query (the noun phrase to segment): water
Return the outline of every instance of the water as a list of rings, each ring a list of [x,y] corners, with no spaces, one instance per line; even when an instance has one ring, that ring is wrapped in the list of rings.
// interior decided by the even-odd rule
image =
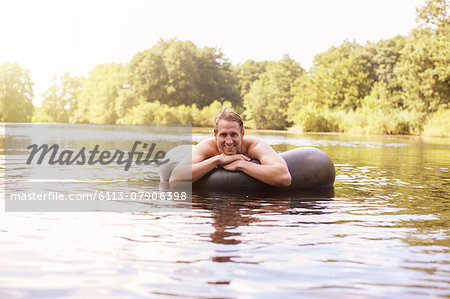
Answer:
[[[196,194],[192,195],[192,209],[187,212],[172,211],[156,212],[107,212],[73,213],[39,212],[5,213],[0,215],[0,298],[142,298],[153,297],[232,298],[300,298],[399,298],[449,297],[450,293],[450,257],[449,253],[450,197],[448,190],[450,183],[450,141],[446,139],[424,139],[416,137],[349,136],[341,135],[304,135],[282,132],[246,132],[265,138],[278,152],[301,146],[315,146],[325,151],[335,163],[337,176],[333,196],[309,193],[289,198],[232,197],[208,198]],[[141,168],[135,179],[116,181],[110,177],[92,179],[93,188],[107,181],[120,190],[158,190],[151,182],[157,181],[157,168]],[[209,136],[204,130],[195,130],[192,140],[197,141]],[[0,154],[4,154],[4,143],[0,142]]]

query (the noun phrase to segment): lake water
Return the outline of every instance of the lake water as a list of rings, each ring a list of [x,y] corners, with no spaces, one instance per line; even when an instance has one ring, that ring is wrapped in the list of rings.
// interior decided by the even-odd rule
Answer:
[[[333,194],[307,193],[285,198],[232,197],[208,198],[194,193],[188,210],[169,210],[98,212],[8,212],[0,214],[0,298],[146,298],[150,297],[227,298],[409,298],[449,297],[450,293],[450,194],[450,140],[412,137],[355,136],[315,134],[305,135],[285,132],[248,132],[251,136],[257,135],[266,140],[278,151],[285,151],[296,147],[313,146],[325,151],[334,162],[337,175]],[[137,190],[158,191],[158,171],[156,166],[137,167],[132,178],[117,179],[118,169],[87,180],[91,190],[99,188],[133,192]],[[101,136],[114,136],[117,126],[72,126],[83,129],[95,138],[100,127]],[[7,171],[6,179],[25,179],[26,173],[12,161],[14,167]],[[211,135],[205,130],[195,129],[192,138],[194,143]],[[0,138],[0,168],[5,169],[5,140]],[[64,183],[51,184],[54,192]],[[87,187],[75,184],[75,189]],[[5,181],[5,174],[3,170],[0,174]]]

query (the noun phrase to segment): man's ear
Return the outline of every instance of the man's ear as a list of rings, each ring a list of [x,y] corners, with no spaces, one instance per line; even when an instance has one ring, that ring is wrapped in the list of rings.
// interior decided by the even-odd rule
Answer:
[[[241,132],[242,136],[243,138],[245,134],[245,130],[243,128]]]
[[[218,131],[214,130],[214,138],[217,139],[217,132]]]

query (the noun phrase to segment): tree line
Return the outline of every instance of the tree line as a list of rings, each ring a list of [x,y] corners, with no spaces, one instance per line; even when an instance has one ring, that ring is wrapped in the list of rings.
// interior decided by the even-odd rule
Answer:
[[[55,79],[55,83],[45,91],[41,107],[32,107],[33,91],[29,71],[23,69],[16,63],[5,63],[0,66],[0,121],[111,124],[183,123],[198,126],[211,126],[216,112],[224,106],[230,106],[243,115],[246,127],[258,129],[282,129],[297,128],[306,132],[349,132],[360,133],[450,135],[449,119],[450,77],[450,22],[447,0],[429,0],[417,12],[419,24],[408,36],[399,36],[374,43],[369,42],[364,45],[349,41],[316,56],[310,69],[306,70],[297,62],[286,55],[279,61],[249,61],[233,66],[220,50],[209,47],[199,48],[191,41],[161,40],[153,47],[137,54],[128,63],[97,65],[86,78],[74,77],[67,74]]]

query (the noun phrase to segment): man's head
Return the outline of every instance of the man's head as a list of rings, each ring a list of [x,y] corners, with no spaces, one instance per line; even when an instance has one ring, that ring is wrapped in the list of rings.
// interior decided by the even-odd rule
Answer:
[[[242,118],[239,115],[228,108],[226,108],[219,112],[215,120],[214,132],[214,136],[216,140],[217,147],[220,152],[229,155],[235,154],[241,151],[241,147],[244,135],[244,131]]]

